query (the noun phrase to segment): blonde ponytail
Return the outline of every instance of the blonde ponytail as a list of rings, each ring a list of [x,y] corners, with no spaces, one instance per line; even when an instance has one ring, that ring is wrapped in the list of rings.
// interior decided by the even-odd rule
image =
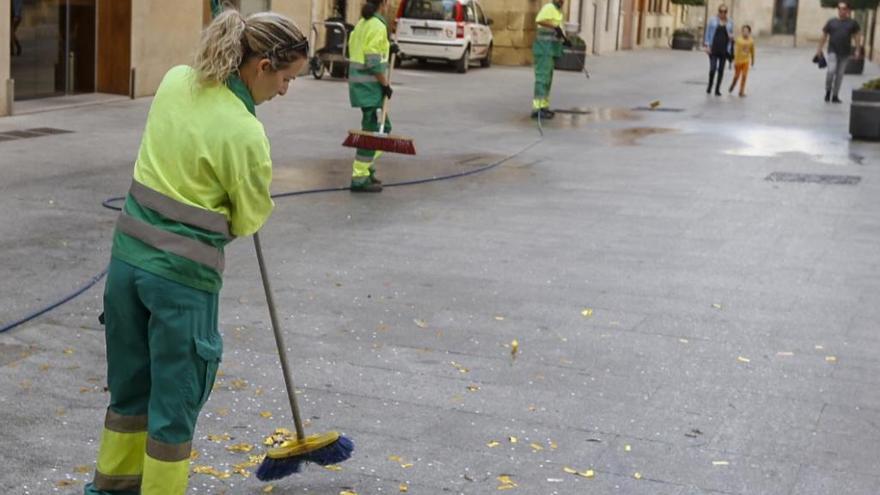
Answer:
[[[226,10],[217,16],[203,32],[193,66],[199,75],[199,80],[204,84],[214,84],[223,82],[238,71],[240,66],[252,57],[261,57],[269,60],[274,70],[279,70],[297,59],[306,58],[309,52],[308,41],[296,25],[285,16],[271,12],[254,13],[245,19],[236,10]]]

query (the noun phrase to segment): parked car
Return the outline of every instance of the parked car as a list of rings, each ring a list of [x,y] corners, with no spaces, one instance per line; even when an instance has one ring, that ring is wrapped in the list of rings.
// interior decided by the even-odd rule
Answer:
[[[490,67],[492,58],[493,37],[490,27],[493,21],[488,18],[477,0],[401,0],[398,9],[396,27],[396,41],[400,49],[399,60],[415,59],[421,62],[432,61],[443,61],[453,63],[459,73],[466,73],[471,63],[479,61],[481,66]]]

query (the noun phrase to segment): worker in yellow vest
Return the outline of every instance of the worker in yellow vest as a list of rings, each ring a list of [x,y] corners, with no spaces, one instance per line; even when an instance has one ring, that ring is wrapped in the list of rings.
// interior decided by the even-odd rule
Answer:
[[[565,0],[553,0],[541,8],[535,19],[537,26],[536,38],[533,47],[535,79],[534,95],[531,118],[553,119],[554,113],[550,109],[550,93],[552,84],[555,59],[562,55],[563,43],[568,43],[562,28],[563,18],[562,8]]]
[[[351,106],[362,110],[361,129],[367,131],[376,132],[380,129],[379,116],[384,98],[391,98],[393,92],[387,77],[389,55],[392,49],[389,39],[387,20],[379,13],[386,4],[386,0],[367,0],[362,9],[362,16],[350,35],[349,44],[349,93]],[[352,171],[351,192],[382,192],[382,183],[376,176],[375,162],[381,152],[365,149],[357,149]],[[387,115],[383,115],[385,122],[384,132],[391,132],[391,122]]]
[[[211,392],[223,351],[218,327],[218,299],[224,267],[224,246],[234,238],[254,234],[266,222],[274,206],[269,191],[272,172],[269,143],[262,125],[255,115],[255,106],[285,93],[308,59],[308,41],[292,21],[276,13],[257,13],[245,18],[231,9],[219,14],[203,33],[193,67],[175,66],[164,76],[150,108],[129,191],[113,235],[112,253],[104,295],[109,398],[93,482],[86,485],[85,495],[133,494],[150,495],[184,495],[188,484],[191,443],[198,415]]]

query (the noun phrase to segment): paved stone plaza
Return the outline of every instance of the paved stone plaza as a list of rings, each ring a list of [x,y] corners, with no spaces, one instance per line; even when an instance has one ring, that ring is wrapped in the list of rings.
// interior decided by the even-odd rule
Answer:
[[[408,67],[395,74],[394,131],[415,137],[418,157],[383,156],[378,168],[385,183],[460,173],[500,162],[494,169],[452,180],[387,189],[379,196],[339,192],[280,198],[262,236],[309,430],[340,429],[356,441],[355,455],[335,471],[309,465],[303,473],[271,484],[277,494],[483,494],[490,493],[695,495],[699,494],[872,495],[880,492],[880,200],[880,145],[848,139],[849,89],[880,73],[876,66],[845,80],[844,106],[822,102],[824,74],[810,64],[811,51],[760,47],[746,97],[705,95],[706,55],[665,50],[617,54],[588,60],[592,78],[573,72],[556,73],[554,107],[566,111],[544,125],[543,139],[528,115],[533,81],[530,68],[475,69],[463,77],[445,67]],[[150,99],[140,99],[0,119],[0,132],[47,127],[73,132],[0,142],[0,253],[0,325],[12,321],[76,291],[106,267],[115,213],[100,206],[103,199],[125,194]],[[79,297],[43,316],[0,335],[0,494],[77,494],[91,477],[107,398],[101,312],[102,281]],[[229,247],[220,319],[225,345],[222,373],[197,427],[190,492],[196,494],[259,494],[270,490],[254,478],[250,461],[274,427],[292,428],[251,240],[242,238]],[[344,81],[297,79],[291,93],[257,109],[272,143],[277,193],[348,185],[352,151],[338,146],[361,116],[349,107]],[[656,111],[634,110],[660,101]]]

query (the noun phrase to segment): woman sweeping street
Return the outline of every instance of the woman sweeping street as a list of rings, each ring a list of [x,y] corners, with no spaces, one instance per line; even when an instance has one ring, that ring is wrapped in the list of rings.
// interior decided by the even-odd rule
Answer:
[[[266,222],[274,206],[269,193],[272,171],[269,144],[262,125],[255,116],[255,106],[287,92],[289,85],[307,61],[308,41],[288,18],[274,13],[258,13],[245,18],[231,9],[218,15],[203,33],[193,67],[177,65],[166,74],[151,105],[133,174],[133,180],[114,233],[111,259],[104,295],[108,377],[110,403],[106,412],[94,481],[85,486],[85,495],[110,494],[184,495],[188,483],[191,443],[197,418],[211,392],[222,353],[222,341],[218,329],[218,299],[224,266],[224,246],[235,237],[252,235]]]
[[[387,22],[380,13],[387,0],[367,0],[362,9],[362,16],[352,32],[349,41],[349,93],[351,106],[362,110],[361,130],[375,132],[380,129],[379,116],[384,98],[391,98],[392,92],[387,76],[389,54],[391,47],[388,31]],[[351,192],[382,192],[382,182],[376,178],[375,163],[381,152],[358,148],[352,168]],[[391,121],[387,115],[382,115],[385,122],[384,133],[391,133]]]

